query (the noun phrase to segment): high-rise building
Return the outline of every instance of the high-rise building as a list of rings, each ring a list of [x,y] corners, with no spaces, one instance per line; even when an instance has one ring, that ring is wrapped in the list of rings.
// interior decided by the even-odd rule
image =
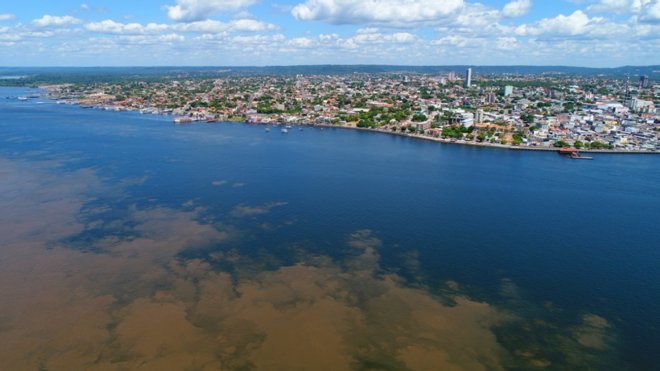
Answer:
[[[639,80],[639,89],[641,89],[648,88],[649,84],[649,80],[648,76],[642,75]]]
[[[470,68],[468,68],[466,73],[465,86],[466,88],[470,88],[471,87],[472,73],[472,69]]]
[[[504,96],[508,96],[512,95],[513,91],[513,86],[505,86],[504,91]]]
[[[496,102],[496,97],[495,93],[491,92],[488,92],[486,96],[486,103],[491,104],[497,103]]]
[[[476,112],[475,119],[475,123],[482,123],[484,118],[484,112],[482,109],[478,109]]]

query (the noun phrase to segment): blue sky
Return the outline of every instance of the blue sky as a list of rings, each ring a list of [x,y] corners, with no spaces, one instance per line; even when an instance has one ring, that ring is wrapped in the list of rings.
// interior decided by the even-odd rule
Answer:
[[[285,0],[274,2],[255,0],[120,0],[111,1],[24,0],[0,2],[0,66],[118,66],[153,65],[280,65],[303,64],[378,64],[433,65],[458,64],[491,65],[529,64],[540,65],[610,66],[660,64],[660,0],[485,0],[480,2],[464,0]]]

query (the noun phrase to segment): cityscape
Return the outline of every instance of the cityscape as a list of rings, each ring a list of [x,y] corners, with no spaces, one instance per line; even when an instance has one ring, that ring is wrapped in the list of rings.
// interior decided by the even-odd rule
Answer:
[[[645,75],[616,79],[574,76],[548,73],[540,75],[480,75],[476,69],[469,68],[465,71],[437,75],[401,73],[373,74],[270,76],[231,76],[215,79],[174,80],[158,82],[135,81],[49,86],[50,95],[62,103],[77,103],[83,106],[115,110],[137,110],[143,113],[172,113],[174,123],[233,121],[266,124],[323,125],[364,129],[467,144],[502,146],[510,148],[543,149],[566,147],[589,150],[613,150],[625,152],[660,152],[660,117],[656,103],[660,98],[659,86]]]

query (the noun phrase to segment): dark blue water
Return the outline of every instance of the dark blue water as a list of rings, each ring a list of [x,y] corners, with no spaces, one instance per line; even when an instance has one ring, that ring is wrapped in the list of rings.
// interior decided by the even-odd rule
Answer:
[[[226,220],[247,232],[237,248],[256,256],[268,245],[269,257],[264,270],[295,263],[302,246],[307,254],[326,254],[341,260],[352,253],[339,247],[351,232],[369,228],[384,242],[380,250],[382,269],[400,274],[411,285],[423,285],[433,290],[449,279],[459,283],[471,297],[498,305],[530,318],[537,316],[567,328],[579,322],[582,314],[594,314],[606,319],[616,337],[613,354],[620,367],[651,370],[660,360],[660,155],[595,155],[594,161],[574,161],[553,153],[515,151],[442,144],[387,135],[338,129],[294,128],[287,134],[265,132],[263,127],[236,123],[173,125],[170,117],[82,109],[45,100],[24,102],[0,98],[0,157],[33,161],[63,160],[64,170],[92,168],[107,182],[121,184],[133,181],[122,196],[96,199],[88,207],[111,203],[110,217],[129,212],[131,205],[162,205],[176,209],[192,200],[209,220]],[[512,327],[497,333],[505,346],[527,341],[543,342],[544,330],[525,331]],[[241,219],[231,212],[238,205],[265,206],[270,212]],[[70,238],[72,248],[114,231],[91,229]],[[513,282],[526,303],[518,306],[502,295],[502,282]],[[180,253],[182,258],[208,258],[216,248],[212,244]],[[24,95],[22,90],[2,88],[0,96]],[[416,255],[418,264],[404,264],[411,252]],[[544,312],[550,304],[556,311]]]

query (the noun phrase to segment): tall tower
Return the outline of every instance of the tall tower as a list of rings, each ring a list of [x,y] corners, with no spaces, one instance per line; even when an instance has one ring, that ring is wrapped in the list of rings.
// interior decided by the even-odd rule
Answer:
[[[470,88],[471,87],[472,73],[472,69],[470,68],[468,68],[466,73],[465,86],[466,88]]]

